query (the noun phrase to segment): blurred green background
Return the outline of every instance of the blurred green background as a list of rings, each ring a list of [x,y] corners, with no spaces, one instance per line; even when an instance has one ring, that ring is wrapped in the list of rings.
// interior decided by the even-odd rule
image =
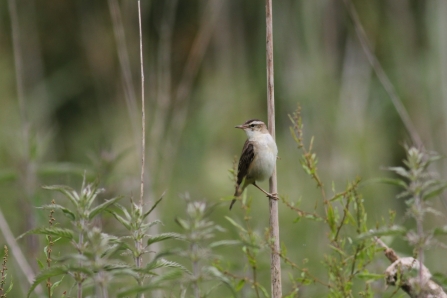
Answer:
[[[104,198],[119,194],[138,197],[140,171],[141,97],[137,1],[62,1],[6,0],[0,3],[0,207],[15,237],[32,227],[46,224],[46,213],[34,210],[34,206],[49,203],[54,196],[39,187],[48,184],[66,184],[78,189],[85,169],[90,177],[98,177],[107,192]],[[163,231],[179,230],[173,219],[184,214],[185,203],[178,195],[188,192],[192,198],[217,205],[210,217],[228,230],[217,237],[227,239],[236,237],[237,232],[223,217],[229,216],[240,222],[243,215],[238,205],[230,212],[228,199],[234,192],[230,173],[235,155],[239,156],[246,135],[233,127],[251,118],[266,119],[265,22],[265,1],[213,0],[154,0],[142,2],[147,138],[146,200],[151,203],[166,190],[166,194],[156,216],[164,222]],[[301,104],[306,141],[315,136],[314,148],[319,158],[319,169],[328,194],[332,194],[332,183],[339,192],[359,175],[365,181],[390,175],[384,167],[400,165],[405,153],[402,144],[410,142],[409,135],[385,90],[367,60],[343,1],[328,0],[310,1],[285,0],[273,2],[276,121],[276,134],[279,151],[278,176],[279,194],[293,200],[302,199],[302,209],[311,210],[320,198],[314,184],[300,167],[300,154],[290,134],[288,116]],[[426,148],[443,154],[446,150],[447,108],[447,1],[378,0],[374,1],[353,1],[373,50],[396,90]],[[295,223],[296,214],[280,203],[281,239],[296,262],[306,257],[324,277],[321,265],[322,252],[327,251],[324,225],[302,221]],[[394,199],[398,189],[383,184],[367,183],[362,188],[371,228],[387,216],[390,209],[397,211],[397,223],[404,223],[405,202]],[[248,194],[254,198],[252,226],[262,235],[268,224],[268,202],[261,192],[249,187]],[[33,237],[19,242],[31,262],[43,253]],[[436,249],[426,255],[428,268],[445,273],[446,264],[439,261]],[[264,253],[261,279],[268,285],[268,252]],[[411,248],[400,242],[393,247],[403,254],[411,254]],[[447,164],[442,160],[436,169],[445,178]],[[235,254],[226,257],[234,270],[243,270],[241,265],[232,263]],[[8,273],[23,279],[13,264]],[[444,213],[446,209],[438,199],[434,206]],[[382,273],[387,263],[383,259],[383,266],[377,266],[377,273]]]

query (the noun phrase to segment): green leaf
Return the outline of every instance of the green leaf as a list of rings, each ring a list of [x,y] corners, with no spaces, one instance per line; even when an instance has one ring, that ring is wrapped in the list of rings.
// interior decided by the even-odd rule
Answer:
[[[78,205],[79,197],[75,190],[67,186],[61,185],[54,185],[52,186],[43,186],[44,189],[50,190],[54,190],[58,191],[62,193],[77,207]]]
[[[119,208],[123,213],[125,217],[125,219],[129,222],[133,221],[132,220],[132,217],[128,211],[126,207],[123,206],[118,203],[115,203],[114,206]]]
[[[444,226],[440,228],[436,228],[433,230],[433,234],[437,236],[438,235],[446,235],[447,233],[447,226]]]
[[[304,218],[317,221],[323,221],[323,218],[315,214],[307,214],[302,218]]]
[[[156,285],[158,285],[165,281],[169,280],[173,280],[178,279],[183,275],[183,271],[182,270],[174,269],[175,270],[171,270],[165,273],[163,273],[155,277],[151,278],[151,284]]]
[[[406,182],[400,179],[386,178],[379,178],[377,179],[371,179],[364,183],[365,184],[377,183],[381,183],[386,184],[393,185],[406,189],[408,186]]]
[[[37,286],[38,285],[49,278],[57,276],[68,273],[68,270],[66,266],[54,266],[41,271],[36,275],[36,276],[34,281],[29,290],[26,297],[30,297],[31,294]]]
[[[423,196],[422,196],[424,200],[427,200],[431,198],[435,197],[439,195],[447,188],[447,184],[445,183],[442,184],[436,187],[435,188],[428,192],[423,194]]]
[[[11,278],[8,289],[3,293],[4,297],[6,297],[6,296],[12,289],[14,284],[13,281],[12,276]],[[6,278],[6,275],[5,276]]]
[[[433,279],[436,283],[440,284],[443,288],[446,288],[447,286],[447,275],[445,273],[437,272],[433,274]]]
[[[150,285],[140,286],[134,286],[130,288],[125,289],[119,292],[118,293],[116,297],[119,298],[128,297],[133,296],[140,293],[143,293],[150,290],[154,290],[160,288],[160,286],[149,284]]]
[[[221,246],[242,245],[242,242],[238,240],[220,240],[222,241],[217,241],[210,244],[209,247],[209,248],[213,248]]]
[[[143,216],[143,220],[144,219],[154,210],[164,197],[165,193],[164,191],[161,196],[150,209],[150,210],[146,212]]]
[[[47,204],[49,205],[44,205],[39,207],[35,207],[38,209],[53,210],[61,210],[63,213],[65,215],[72,220],[75,220],[76,217],[74,213],[70,210],[66,208],[61,205],[57,204]]]
[[[90,220],[94,218],[97,214],[104,210],[108,207],[124,197],[120,196],[119,196],[112,199],[108,200],[107,200],[103,203],[97,206],[90,211],[88,217]]]
[[[180,234],[176,233],[161,233],[161,234],[150,236],[147,242],[147,246],[151,245],[151,244],[169,239],[173,239],[184,240],[184,236]]]
[[[384,279],[384,274],[376,274],[365,271],[366,272],[363,272],[356,274],[356,277],[363,280],[380,280]]]
[[[360,234],[357,238],[357,240],[371,239],[375,236],[378,237],[385,236],[404,235],[408,232],[407,231],[404,227],[396,225],[391,226],[393,227],[388,228],[384,228],[376,230],[371,230],[365,233]]]
[[[57,256],[53,257],[53,259],[59,262],[71,261],[82,262],[87,262],[88,260],[87,256],[77,253],[73,253],[71,254],[64,254],[60,256]]]
[[[0,170],[0,182],[12,181],[17,179],[18,175],[19,176],[17,172],[13,170],[3,169],[4,170]]]
[[[247,233],[246,229],[245,229],[240,225],[234,221],[234,220],[227,216],[224,217],[234,226],[240,230],[246,233]]]
[[[298,295],[299,289],[294,289],[291,293],[286,296],[282,297],[285,298],[293,298],[298,297]]]
[[[170,268],[179,269],[189,274],[193,274],[191,272],[182,265],[178,263],[166,260],[161,258],[148,263],[146,267],[141,269],[137,268],[135,269],[136,271],[148,274],[153,274],[152,270],[159,268]]]
[[[51,296],[53,295],[54,289],[58,287],[64,278],[65,276],[64,274],[60,280],[52,284],[54,285],[51,286],[50,293],[51,291]]]
[[[405,168],[401,167],[390,167],[387,169],[401,176],[406,178],[410,178],[411,176],[411,175]]]
[[[327,221],[330,228],[333,234],[335,233],[336,229],[336,221],[335,217],[334,210],[331,204],[328,204],[327,207]]]
[[[45,266],[41,260],[37,259],[36,260],[37,262],[39,267],[41,270],[45,268]]]
[[[121,216],[119,215],[114,211],[110,210],[105,210],[114,216],[129,232],[131,229],[131,223]]]
[[[245,280],[243,279],[241,279],[238,283],[235,288],[236,291],[238,292],[243,288],[245,284]]]
[[[341,255],[345,257],[347,257],[346,251],[345,253],[343,250],[332,245],[330,245],[328,246],[337,252]]]
[[[133,268],[126,264],[110,264],[112,265],[108,265],[104,266],[104,270],[105,270],[112,273],[114,275],[120,275],[129,277],[130,276],[138,280],[139,277],[140,279],[140,276]]]
[[[264,287],[258,284],[259,290],[260,288],[265,297],[269,298],[270,296],[267,291]]]
[[[208,266],[210,267],[205,267],[203,271],[206,274],[215,278],[219,281],[223,283],[232,293],[233,297],[237,297],[237,294],[234,289],[230,281],[227,276],[226,276],[214,266]],[[207,296],[210,297],[212,296]]]
[[[27,235],[32,234],[37,234],[55,236],[69,239],[73,239],[73,232],[72,230],[54,227],[42,227],[44,228],[39,228],[33,229],[19,236],[17,239],[20,239]]]

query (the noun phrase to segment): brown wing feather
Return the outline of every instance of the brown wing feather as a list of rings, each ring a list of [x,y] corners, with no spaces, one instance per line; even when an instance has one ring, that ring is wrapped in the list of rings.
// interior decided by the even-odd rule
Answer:
[[[240,187],[242,182],[247,175],[249,171],[250,166],[255,156],[253,144],[247,140],[246,139],[239,162],[238,166],[237,183],[237,184],[234,196],[239,196],[243,190],[244,189]],[[236,199],[233,199],[230,205],[230,211],[235,201],[236,203]]]
[[[247,140],[245,143],[243,148],[241,157],[239,161],[238,167],[237,184],[240,185],[245,177],[247,176],[249,170],[249,166],[251,165],[255,155],[254,151],[254,147],[252,143]]]

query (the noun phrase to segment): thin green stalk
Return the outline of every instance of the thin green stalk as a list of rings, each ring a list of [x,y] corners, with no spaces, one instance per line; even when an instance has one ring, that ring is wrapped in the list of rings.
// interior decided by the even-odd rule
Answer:
[[[199,276],[200,275],[199,270],[199,265],[197,257],[198,255],[197,247],[197,243],[192,243],[191,245],[192,261],[193,281],[192,285],[194,292],[194,297],[196,298],[200,298],[200,290],[198,282]]]
[[[141,2],[142,1],[138,0],[138,7],[139,29],[140,58],[141,84],[141,97],[142,127],[141,150],[141,165],[140,188],[140,200],[139,204],[141,208],[143,207],[144,189],[145,160],[145,140],[146,136],[145,127],[145,108],[144,85],[144,78],[143,55],[142,30],[141,11]],[[137,250],[138,254],[136,258],[136,267],[141,269],[142,263],[143,239],[138,239],[136,245]],[[143,285],[143,278],[141,277],[139,281],[138,280],[139,285]],[[144,294],[140,293],[142,294],[138,294],[138,298],[144,298]]]
[[[82,298],[82,290],[83,292],[82,285],[82,275],[83,274],[79,273],[77,284],[77,298]],[[82,256],[81,246],[82,248],[83,244],[84,236],[82,231],[81,230],[79,234],[78,247],[79,252]],[[79,261],[79,267],[82,267],[82,261]]]

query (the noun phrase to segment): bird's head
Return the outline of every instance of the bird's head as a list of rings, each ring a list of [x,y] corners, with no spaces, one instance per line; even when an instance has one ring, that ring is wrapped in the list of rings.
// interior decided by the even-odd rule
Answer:
[[[256,135],[257,134],[269,133],[266,125],[264,122],[258,119],[249,119],[251,120],[247,120],[244,124],[235,126],[235,128],[243,129],[246,133],[248,138],[252,138],[251,137]]]

